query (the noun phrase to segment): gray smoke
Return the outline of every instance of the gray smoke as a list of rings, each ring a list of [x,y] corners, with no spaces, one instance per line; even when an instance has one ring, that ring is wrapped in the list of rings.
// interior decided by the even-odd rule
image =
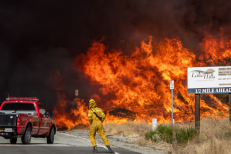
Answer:
[[[93,40],[99,40],[105,37],[104,43],[109,49],[120,49],[124,51],[124,54],[130,54],[137,45],[145,38],[152,35],[154,42],[162,39],[166,37],[172,38],[177,37],[182,40],[183,46],[193,51],[199,56],[200,52],[199,43],[206,33],[214,35],[218,35],[220,31],[220,27],[224,29],[225,35],[229,36],[231,32],[231,2],[226,0],[187,0],[125,0],[97,0],[93,1],[79,0],[9,0],[11,1],[1,0],[0,3],[0,65],[0,102],[2,102],[9,93],[12,96],[39,96],[42,104],[48,103],[48,108],[52,109],[57,101],[57,89],[62,85],[64,92],[71,101],[74,96],[74,89],[80,89],[80,96],[87,100],[93,91],[94,87],[90,86],[88,79],[85,79],[83,72],[72,68],[74,67],[73,59],[81,53],[86,53],[90,45]],[[57,71],[58,70],[63,78],[55,80]]]

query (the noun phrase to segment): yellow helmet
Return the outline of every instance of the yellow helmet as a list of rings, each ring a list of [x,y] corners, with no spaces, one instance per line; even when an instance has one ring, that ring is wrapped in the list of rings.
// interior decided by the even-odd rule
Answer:
[[[97,105],[94,99],[90,99],[89,102],[89,109],[96,107]]]
[[[96,101],[94,99],[90,99],[89,102],[90,103],[94,103]]]

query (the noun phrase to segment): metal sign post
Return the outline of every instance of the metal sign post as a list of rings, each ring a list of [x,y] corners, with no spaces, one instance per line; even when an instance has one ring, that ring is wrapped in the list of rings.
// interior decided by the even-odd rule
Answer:
[[[199,134],[200,128],[200,94],[195,94],[195,127]]]
[[[231,123],[231,93],[229,93],[229,119]]]
[[[78,109],[77,103],[78,101],[78,96],[79,92],[78,89],[75,89],[75,94],[76,98],[74,99],[75,101],[75,108]]]
[[[174,124],[173,113],[173,94],[174,84],[174,80],[171,80],[170,83],[170,87],[172,95],[172,126]]]

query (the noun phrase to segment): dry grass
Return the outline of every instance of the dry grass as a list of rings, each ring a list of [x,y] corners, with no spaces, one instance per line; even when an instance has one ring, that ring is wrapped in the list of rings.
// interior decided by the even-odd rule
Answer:
[[[181,145],[176,145],[175,144],[174,153],[179,154],[230,154],[231,152],[231,145],[230,147],[231,139],[231,123],[230,123],[228,118],[220,119],[214,117],[212,118],[208,117],[208,118],[202,120],[201,123],[200,135],[195,138],[187,144],[183,146]],[[184,127],[194,126],[194,124],[184,124],[186,125],[181,125]]]
[[[158,148],[165,149],[166,152],[171,150],[172,149],[172,145],[162,141],[157,143],[151,142],[153,141],[147,140],[145,138],[145,133],[149,132],[152,128],[152,126],[146,123],[139,123],[127,122],[129,123],[119,124],[105,124],[104,127],[106,134],[115,135],[121,135],[128,138],[126,140],[134,143],[140,146],[146,146]],[[135,138],[135,137],[139,139],[134,141],[129,139],[130,138]]]
[[[123,135],[125,138],[125,136],[134,137],[139,137],[144,136],[144,135],[146,132],[151,130],[151,125],[144,123],[139,123],[127,122],[129,123],[121,124],[112,124],[108,123],[104,125],[105,132],[108,134],[113,135]]]
[[[184,145],[175,143],[172,147],[172,145],[162,141],[157,143],[158,142],[152,142],[149,140],[145,140],[144,135],[147,132],[151,130],[151,125],[146,124],[142,123],[134,123],[130,122],[125,124],[105,124],[105,130],[107,134],[116,135],[120,135],[132,137],[139,137],[139,140],[133,142],[141,146],[148,146],[160,148],[165,149],[166,153],[169,151],[173,151],[173,153],[178,154],[231,154],[231,124],[228,118],[221,119],[208,117],[201,120],[201,124],[200,135],[195,137],[192,141]],[[175,124],[175,127],[182,128],[194,127],[196,125],[193,123],[189,123],[187,124]]]

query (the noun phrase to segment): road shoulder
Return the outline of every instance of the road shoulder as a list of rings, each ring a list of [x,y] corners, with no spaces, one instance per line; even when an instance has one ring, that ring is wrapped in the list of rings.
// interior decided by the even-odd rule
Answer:
[[[112,148],[117,148],[115,147],[126,149],[135,152],[145,154],[165,154],[165,152],[161,149],[149,147],[145,147],[139,146],[135,144],[130,142],[126,142],[123,137],[119,136],[106,135],[109,141]],[[64,134],[68,136],[74,136],[90,142],[89,139],[89,135],[88,131],[80,130],[72,130],[70,131],[61,131],[58,133]],[[103,146],[105,147],[103,142],[97,133],[96,137],[96,141],[98,146],[102,147]]]

